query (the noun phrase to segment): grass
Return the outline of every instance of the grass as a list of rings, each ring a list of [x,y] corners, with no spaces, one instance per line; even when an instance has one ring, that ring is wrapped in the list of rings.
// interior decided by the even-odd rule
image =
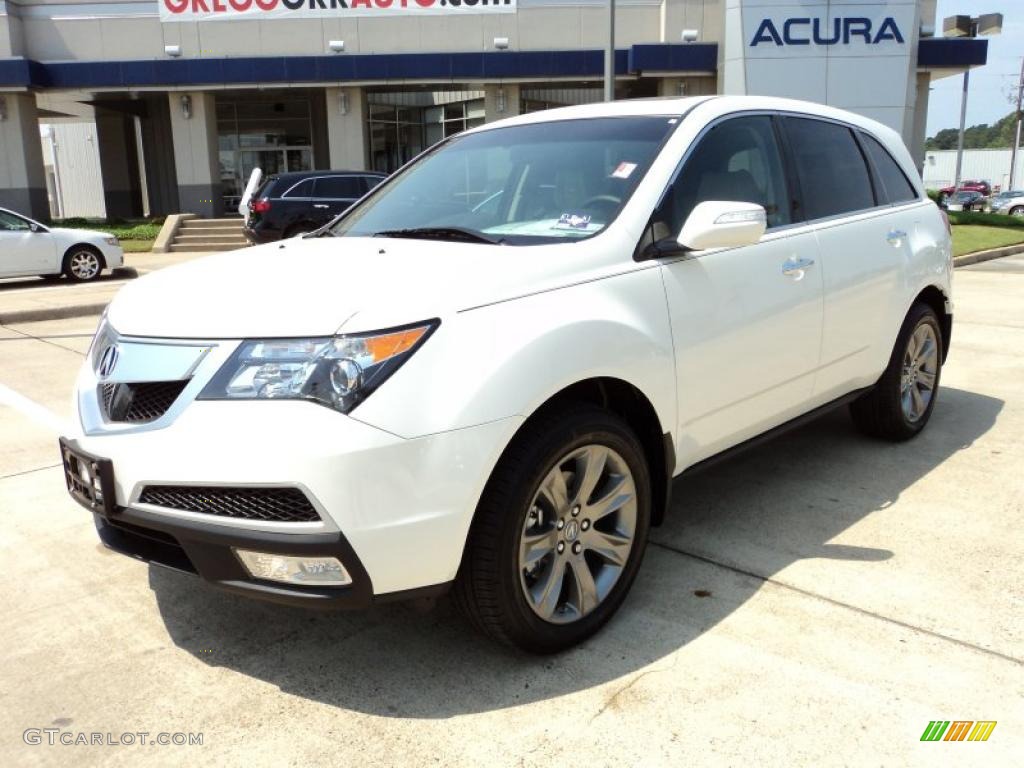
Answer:
[[[92,219],[78,217],[51,221],[51,226],[94,230],[111,234],[118,238],[124,251],[128,253],[149,252],[162,227],[164,218],[122,220],[118,219]]]
[[[956,256],[1024,242],[1024,227],[1014,227],[968,224],[959,224],[952,227],[952,235],[954,254]],[[1010,217],[999,217],[1006,220]],[[982,216],[984,214],[971,214]]]
[[[125,253],[148,253],[152,248],[155,238],[153,239],[121,240],[120,243]]]

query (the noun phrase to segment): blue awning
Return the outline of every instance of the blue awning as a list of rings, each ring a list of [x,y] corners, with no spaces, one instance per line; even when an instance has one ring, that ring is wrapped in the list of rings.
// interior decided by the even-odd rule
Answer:
[[[283,84],[383,80],[480,80],[558,78],[599,78],[603,73],[604,52],[598,49],[587,50],[458,52],[450,53],[358,54],[312,56],[209,58],[41,63],[22,59],[0,60],[0,87],[65,88],[83,89],[269,83]],[[710,43],[638,45],[616,51],[616,74],[639,74],[644,71],[671,72],[715,72],[717,65],[717,44]]]

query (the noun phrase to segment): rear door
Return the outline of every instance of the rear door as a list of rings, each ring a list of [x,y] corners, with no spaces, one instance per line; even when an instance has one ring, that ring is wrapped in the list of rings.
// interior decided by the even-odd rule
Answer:
[[[901,279],[907,262],[892,211],[877,187],[857,130],[845,124],[818,118],[789,116],[782,121],[793,152],[793,160],[801,189],[803,213],[815,232],[818,242],[824,286],[824,309],[820,366],[815,385],[815,398],[824,402],[874,382],[888,360],[895,298],[901,294]]]
[[[351,174],[342,175],[320,176],[315,181],[312,205],[312,218],[318,224],[324,224],[347,209],[366,192],[366,184],[362,176]]]

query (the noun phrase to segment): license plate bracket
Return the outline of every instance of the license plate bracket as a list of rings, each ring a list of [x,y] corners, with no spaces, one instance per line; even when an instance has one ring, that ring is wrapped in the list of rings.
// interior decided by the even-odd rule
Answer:
[[[60,438],[60,446],[67,490],[73,499],[90,511],[108,517],[116,511],[116,502],[113,466],[110,460],[95,456],[72,446],[66,439]]]

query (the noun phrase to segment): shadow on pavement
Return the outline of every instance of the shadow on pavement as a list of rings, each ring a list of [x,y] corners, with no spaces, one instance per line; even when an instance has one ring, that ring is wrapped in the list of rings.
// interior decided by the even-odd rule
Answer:
[[[51,286],[65,286],[72,288],[136,278],[140,275],[134,267],[120,267],[112,270],[108,274],[103,274],[88,283],[79,283],[73,282],[63,277],[32,277],[0,279],[0,292],[7,291],[16,291]]]
[[[719,623],[755,594],[763,582],[746,574],[770,577],[804,557],[876,562],[892,557],[890,550],[827,544],[863,518],[894,503],[905,489],[991,429],[1003,406],[1002,400],[945,387],[928,429],[913,442],[895,445],[868,440],[854,431],[844,409],[729,461],[676,481],[673,508],[665,524],[654,531],[643,569],[627,601],[611,624],[583,646],[556,657],[528,657],[505,650],[473,632],[444,598],[431,613],[419,613],[397,604],[358,613],[319,613],[271,606],[222,594],[191,577],[151,566],[149,581],[172,642],[206,662],[266,681],[292,694],[346,709],[383,716],[439,718],[510,707],[599,685],[629,674],[677,650]],[[740,571],[712,566],[704,558],[728,564]]]

